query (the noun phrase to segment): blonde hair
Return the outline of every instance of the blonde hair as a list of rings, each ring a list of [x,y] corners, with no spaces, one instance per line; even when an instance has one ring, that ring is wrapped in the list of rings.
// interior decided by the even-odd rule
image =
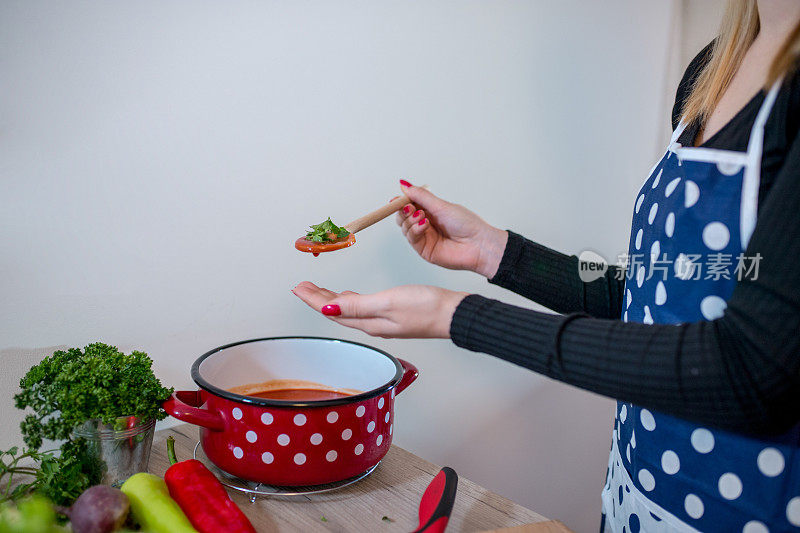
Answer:
[[[748,49],[758,34],[760,26],[756,0],[729,0],[720,28],[719,35],[712,45],[709,60],[696,79],[682,109],[683,118],[688,124],[696,121],[705,122],[718,103],[731,81]],[[774,58],[770,67],[765,87],[769,87],[782,76],[793,70],[800,51],[800,22],[792,31]]]

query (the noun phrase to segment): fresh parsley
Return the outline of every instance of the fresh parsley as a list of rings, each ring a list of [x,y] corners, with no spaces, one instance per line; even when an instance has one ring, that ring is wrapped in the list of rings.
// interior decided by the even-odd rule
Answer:
[[[68,505],[86,488],[99,482],[102,466],[92,459],[85,440],[73,436],[73,429],[89,420],[98,420],[111,425],[120,417],[135,416],[141,419],[163,419],[166,415],[160,404],[170,396],[172,389],[163,387],[152,371],[152,360],[143,352],[135,351],[126,355],[115,347],[100,343],[87,345],[83,350],[76,348],[55,352],[30,369],[20,382],[21,392],[14,396],[17,409],[32,409],[20,425],[24,442],[28,448],[24,453],[40,464],[33,472],[20,471],[15,450],[6,452],[13,461],[0,468],[8,473],[33,474],[36,480],[21,490],[41,492],[57,504]],[[59,456],[46,452],[38,452],[45,439],[65,441],[61,446]],[[18,496],[5,492],[0,498]]]
[[[337,241],[347,237],[350,233],[346,228],[335,225],[329,218],[322,223],[310,226],[311,231],[307,232],[306,237],[308,240],[321,243]]]

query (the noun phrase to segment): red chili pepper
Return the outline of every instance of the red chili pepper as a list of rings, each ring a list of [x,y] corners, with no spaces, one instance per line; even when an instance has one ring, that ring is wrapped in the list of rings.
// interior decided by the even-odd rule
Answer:
[[[193,459],[177,462],[174,447],[174,438],[170,436],[167,440],[168,454],[171,465],[164,476],[170,495],[179,505],[195,528],[202,533],[257,533],[246,516],[230,498],[223,486],[201,461]]]
[[[135,417],[129,417],[127,423],[127,428],[128,430],[133,429],[136,425],[138,421],[139,420]],[[129,442],[129,446],[132,450],[134,446],[134,442],[133,437],[129,437],[128,442]]]

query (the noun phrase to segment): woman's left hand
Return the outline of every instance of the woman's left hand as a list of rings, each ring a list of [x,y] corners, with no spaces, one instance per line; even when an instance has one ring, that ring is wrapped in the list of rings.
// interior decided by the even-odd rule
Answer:
[[[291,291],[312,308],[344,326],[359,329],[370,335],[386,338],[450,338],[450,324],[456,308],[468,293],[452,291],[432,286],[416,285],[401,286],[377,293],[364,295],[349,291],[338,293],[319,287],[308,281],[303,281]]]

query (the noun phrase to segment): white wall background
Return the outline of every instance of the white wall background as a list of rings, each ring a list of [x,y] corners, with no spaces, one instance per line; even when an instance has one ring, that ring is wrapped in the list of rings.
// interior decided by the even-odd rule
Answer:
[[[398,284],[423,283],[476,292],[526,306],[531,304],[472,275],[433,268],[414,255],[390,220],[364,232],[355,248],[315,259],[293,250],[292,241],[308,225],[328,216],[346,222],[396,195],[398,177],[429,184],[440,195],[473,208],[493,224],[512,229],[571,254],[589,247],[612,259],[627,247],[631,202],[664,141],[678,69],[675,65],[676,27],[688,12],[685,3],[627,0],[604,2],[344,1],[248,2],[47,2],[6,0],[0,6],[0,250],[0,448],[19,440],[11,398],[21,374],[56,345],[81,346],[96,340],[149,352],[163,381],[178,388],[192,388],[188,367],[198,355],[215,346],[240,339],[289,334],[336,336],[371,343],[419,365],[422,377],[399,399],[395,442],[579,531],[596,530],[613,412],[612,401],[556,383],[493,358],[460,350],[448,342],[381,340],[338,327],[308,309],[288,291],[305,278],[337,290],[375,291]],[[716,19],[695,25],[712,36]]]

